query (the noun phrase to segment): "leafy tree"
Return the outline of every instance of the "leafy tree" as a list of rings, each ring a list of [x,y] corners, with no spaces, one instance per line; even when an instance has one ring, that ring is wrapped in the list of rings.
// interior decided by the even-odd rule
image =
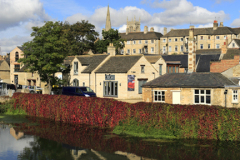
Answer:
[[[27,42],[23,44],[24,52],[24,58],[19,59],[18,62],[23,63],[26,67],[28,72],[37,72],[40,76],[41,81],[46,82],[51,91],[51,85],[55,79],[55,73],[60,71],[61,68],[64,69],[63,62],[64,58],[68,55],[69,35],[68,31],[67,31],[62,22],[55,22],[49,21],[44,23],[46,24],[41,27],[32,27],[33,31],[30,35],[34,37],[32,41]]]
[[[97,36],[99,36],[98,32],[95,31],[95,26],[91,24],[86,21],[82,20],[81,22],[78,22],[72,25],[71,25],[67,22],[65,22],[64,27],[68,33],[69,47],[69,54],[72,55],[79,55],[83,54],[83,52],[90,49],[94,50],[94,43],[97,38]]]
[[[116,48],[116,53],[119,54],[120,54],[120,49],[124,48],[124,41],[119,34],[117,28],[116,30],[112,29],[108,30],[110,31],[104,31],[103,29],[102,34],[103,38],[102,40],[98,40],[95,44],[95,50],[100,53],[107,52],[107,48],[109,44],[109,43],[113,43],[113,44]]]

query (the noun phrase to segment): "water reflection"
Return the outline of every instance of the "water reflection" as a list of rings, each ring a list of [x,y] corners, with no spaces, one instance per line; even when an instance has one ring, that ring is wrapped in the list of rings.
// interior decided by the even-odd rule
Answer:
[[[29,117],[29,120],[33,123],[39,125],[30,125],[26,123],[20,124],[16,124],[13,128],[7,125],[0,125],[0,159],[7,160],[12,159],[29,160],[27,159],[36,160],[48,159],[55,160],[154,160],[161,159],[168,160],[172,159],[176,160],[185,159],[202,159],[206,160],[211,159],[240,159],[240,142],[222,142],[207,140],[154,140],[144,139],[122,136],[117,136],[110,133],[111,129],[101,129],[84,125],[77,125],[79,126],[52,122],[48,120],[37,118]]]

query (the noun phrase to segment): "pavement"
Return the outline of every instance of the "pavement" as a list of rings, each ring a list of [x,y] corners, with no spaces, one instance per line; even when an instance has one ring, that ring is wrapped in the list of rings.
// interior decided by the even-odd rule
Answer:
[[[143,100],[141,99],[116,99],[116,100],[129,103],[134,103],[143,102]]]

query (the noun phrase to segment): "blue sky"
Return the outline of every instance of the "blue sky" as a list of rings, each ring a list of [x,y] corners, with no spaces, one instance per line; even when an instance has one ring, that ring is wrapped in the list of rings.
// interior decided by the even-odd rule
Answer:
[[[224,22],[224,26],[235,27],[240,27],[240,8],[239,10],[240,2],[237,0],[123,0],[119,1],[101,0],[93,0],[89,1],[77,0],[0,0],[0,40],[1,54],[5,54],[13,50],[16,46],[21,45],[25,42],[33,39],[30,36],[32,30],[31,26],[42,26],[45,21],[68,21],[72,23],[83,20],[87,20],[96,26],[96,29],[99,33],[104,28],[106,17],[107,5],[109,4],[110,8],[111,22],[113,28],[117,29],[121,32],[125,32],[126,24],[126,19],[132,19],[135,15],[137,20],[141,17],[141,27],[143,31],[143,26],[154,27],[155,31],[163,32],[163,27],[167,27],[169,31],[172,28],[188,28],[190,24],[194,25],[196,27],[212,27],[212,24],[215,18],[220,22]]]

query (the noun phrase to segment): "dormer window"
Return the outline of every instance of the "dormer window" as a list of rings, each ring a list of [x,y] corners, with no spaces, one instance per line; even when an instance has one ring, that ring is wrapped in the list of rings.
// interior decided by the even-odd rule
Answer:
[[[17,51],[15,54],[15,62],[17,62],[19,58],[19,53]]]
[[[145,65],[141,65],[141,73],[145,73],[144,72]]]

